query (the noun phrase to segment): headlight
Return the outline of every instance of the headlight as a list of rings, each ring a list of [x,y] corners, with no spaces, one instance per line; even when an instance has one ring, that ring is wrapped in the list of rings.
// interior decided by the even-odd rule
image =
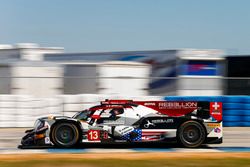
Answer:
[[[44,121],[42,121],[38,119],[38,121],[37,119],[34,125],[34,129],[37,130],[41,129],[44,125]]]

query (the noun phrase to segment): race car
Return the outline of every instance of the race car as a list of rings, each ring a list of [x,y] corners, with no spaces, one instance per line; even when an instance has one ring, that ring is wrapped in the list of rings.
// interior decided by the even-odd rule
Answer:
[[[76,113],[73,117],[59,116],[51,116],[40,118],[35,122],[34,128],[26,131],[26,135],[22,138],[21,147],[35,146],[39,147],[44,146],[61,147],[65,148],[76,147],[82,143],[121,143],[152,142],[177,142],[183,146],[191,148],[199,147],[203,144],[213,143],[216,144],[222,143],[222,102],[207,102],[185,101],[144,101],[122,100],[107,100],[100,102],[100,105],[94,106],[86,110]]]

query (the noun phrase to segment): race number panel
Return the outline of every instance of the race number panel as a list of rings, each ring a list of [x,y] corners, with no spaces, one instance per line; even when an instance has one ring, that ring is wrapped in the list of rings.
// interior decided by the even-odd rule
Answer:
[[[100,130],[89,130],[88,133],[88,140],[91,141],[100,141]]]

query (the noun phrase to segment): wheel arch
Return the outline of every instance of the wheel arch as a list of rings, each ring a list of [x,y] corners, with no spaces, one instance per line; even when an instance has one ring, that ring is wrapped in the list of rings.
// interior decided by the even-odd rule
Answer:
[[[179,138],[180,132],[179,134],[181,125],[185,124],[183,123],[191,122],[195,122],[199,124],[203,129],[205,134],[204,139],[202,143],[203,144],[205,144],[207,139],[207,133],[208,135],[207,130],[207,129],[204,124],[203,120],[193,119],[186,119],[188,120],[183,120],[178,126],[176,132],[176,138],[179,144],[180,144]]]
[[[207,137],[208,132],[207,134],[207,129],[205,125],[204,126],[204,121],[203,120],[195,119],[184,119],[181,121],[180,122],[177,126],[176,137],[178,134],[178,130],[179,130],[181,125],[186,122],[192,122],[190,121],[195,122],[196,122],[200,124],[203,128],[205,131],[206,136],[204,137]]]
[[[61,120],[56,120],[56,122],[51,125],[50,130],[49,136],[53,144],[54,144],[53,138],[52,135],[53,130],[55,127],[57,125],[61,123],[69,123],[74,124],[77,128],[77,130],[79,134],[78,144],[79,142],[82,138],[82,127],[80,123],[81,122],[79,122],[75,120],[59,119]]]

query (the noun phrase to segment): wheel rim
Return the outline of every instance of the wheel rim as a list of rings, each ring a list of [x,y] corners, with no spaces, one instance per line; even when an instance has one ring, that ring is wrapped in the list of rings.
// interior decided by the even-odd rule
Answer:
[[[56,131],[55,136],[55,138],[57,142],[61,145],[67,146],[68,145],[73,145],[75,143],[76,139],[76,133],[77,133],[74,127],[70,125],[64,124],[56,128],[55,133]]]
[[[188,126],[183,129],[183,138],[185,141],[186,142],[190,144],[195,144],[199,142],[201,138],[201,132],[199,128],[199,127],[192,125]]]

